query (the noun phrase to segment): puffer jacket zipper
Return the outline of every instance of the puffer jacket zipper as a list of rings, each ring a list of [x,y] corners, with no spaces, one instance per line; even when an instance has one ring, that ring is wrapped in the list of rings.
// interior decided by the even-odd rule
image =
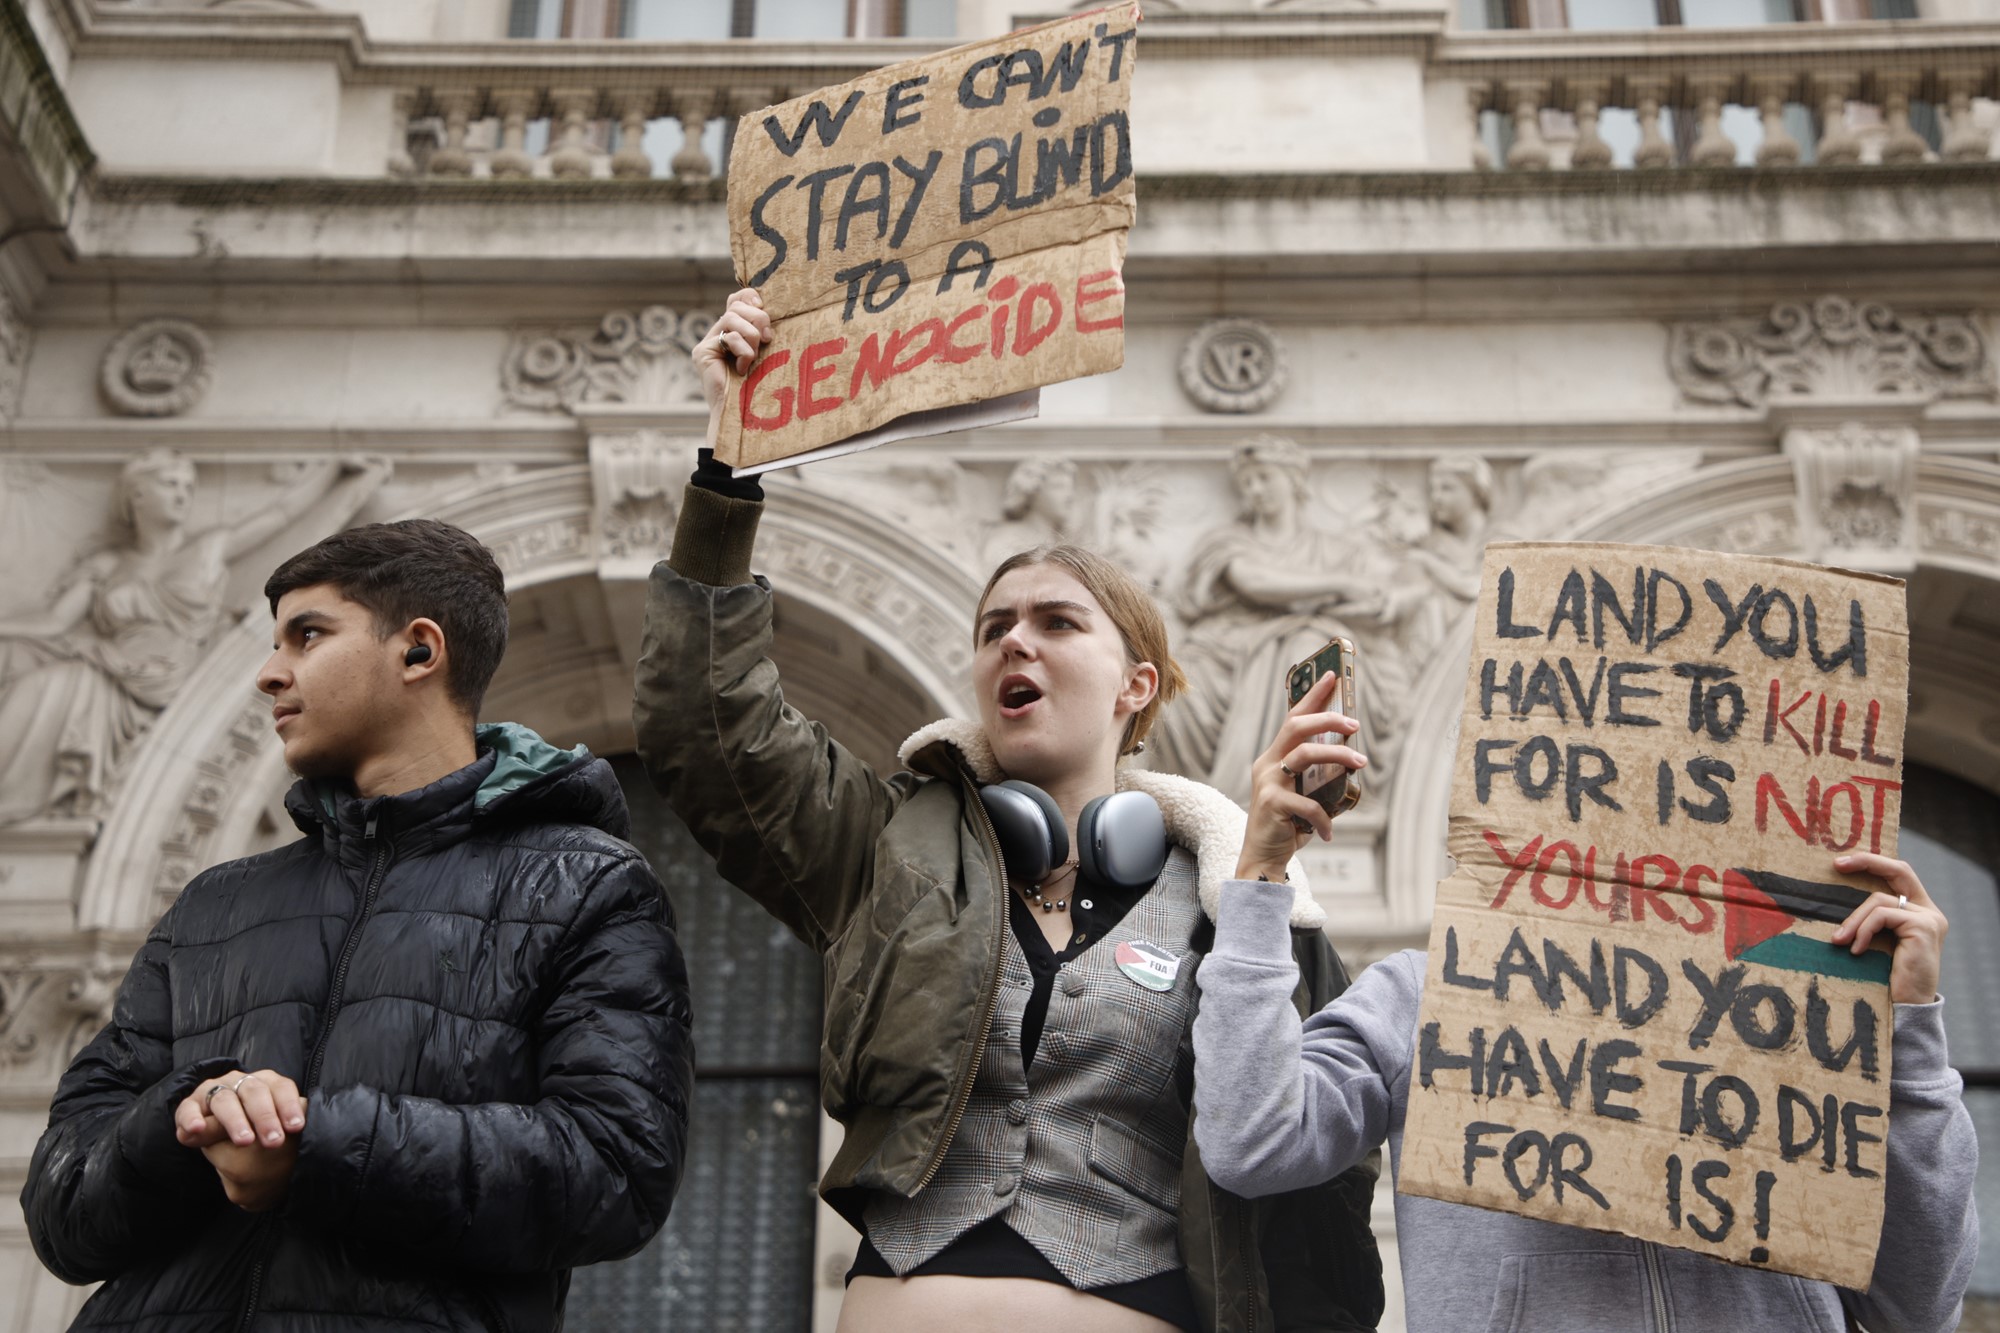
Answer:
[[[912,1193],[912,1198],[929,1185],[941,1169],[946,1155],[966,1112],[988,1040],[990,1027],[1001,981],[1007,925],[1007,904],[1004,896],[1011,891],[1003,855],[994,826],[975,790],[968,790],[967,807],[977,811],[977,818],[983,837],[998,870],[996,894],[1001,895],[994,933],[989,985],[982,1001],[967,1077],[955,1092],[943,1134],[923,1174]]]
[[[495,1333],[511,1333],[511,1326],[505,1317],[504,1312],[499,1304],[484,1286],[475,1287],[475,1294],[483,1312]]]
[[[363,836],[364,843],[375,843],[374,858],[364,889],[360,911],[345,940],[337,962],[319,1032],[308,1064],[307,1077],[303,1092],[308,1095],[317,1087],[322,1072],[328,1040],[342,1004],[344,984],[363,931],[373,911],[380,886],[393,854],[393,840],[377,840],[378,817],[372,813],[367,819]]]
[[[1665,1285],[1658,1247],[1650,1242],[1640,1241],[1646,1274],[1650,1306],[1648,1327],[1658,1333],[1671,1333],[1665,1295]]]
[[[323,1068],[325,1048],[341,1004],[345,980],[363,929],[372,913],[380,886],[393,854],[393,843],[388,840],[377,841],[378,816],[371,814],[364,825],[363,842],[375,844],[373,860],[364,888],[360,910],[344,941],[330,988],[321,1026],[310,1058],[302,1094],[308,1096],[316,1089]],[[252,1268],[243,1309],[236,1326],[238,1333],[247,1331],[256,1312],[266,1263],[269,1236],[259,1247],[259,1256]],[[503,1323],[500,1333],[507,1333]]]

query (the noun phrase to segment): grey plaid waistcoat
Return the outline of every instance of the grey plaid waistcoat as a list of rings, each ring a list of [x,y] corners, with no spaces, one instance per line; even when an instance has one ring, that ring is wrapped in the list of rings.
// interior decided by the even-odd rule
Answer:
[[[868,1237],[896,1273],[905,1274],[978,1224],[1000,1215],[1079,1289],[1134,1281],[1182,1266],[1177,1244],[1180,1172],[1189,1123],[1175,1074],[1180,1061],[1192,1059],[1186,1037],[1192,1018],[1196,962],[1188,947],[1200,918],[1194,856],[1176,846],[1156,883],[1111,931],[1058,972],[1032,1071],[1023,1074],[1020,1023],[1034,984],[1023,952],[1009,929],[989,1038],[963,1119],[934,1181],[911,1200],[878,1193],[865,1210]],[[1120,944],[1156,945],[1182,960],[1169,991],[1148,990],[1120,971],[1115,958]]]

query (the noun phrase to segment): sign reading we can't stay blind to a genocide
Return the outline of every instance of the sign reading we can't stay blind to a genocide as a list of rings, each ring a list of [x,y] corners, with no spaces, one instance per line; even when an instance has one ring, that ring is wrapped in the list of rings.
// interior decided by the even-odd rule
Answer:
[[[1449,843],[1458,868],[1438,889],[1398,1187],[1412,1193],[1633,1236],[1856,1288],[1868,1285],[1881,1225],[1892,1028],[1886,951],[1857,956],[1829,942],[1833,930],[1878,882],[1836,875],[1831,860],[1841,850],[1896,852],[1908,661],[1903,586],[1896,580],[1780,560],[1611,544],[1496,544],[1487,550],[1454,779]]]
[[[1120,367],[1123,357],[1123,260],[1137,204],[1128,111],[1136,58],[1137,4],[1124,4],[900,64],[741,119],[728,173],[731,244],[738,282],[760,290],[775,336],[725,405],[716,456],[734,467],[749,467],[848,439],[913,412],[978,402]]]

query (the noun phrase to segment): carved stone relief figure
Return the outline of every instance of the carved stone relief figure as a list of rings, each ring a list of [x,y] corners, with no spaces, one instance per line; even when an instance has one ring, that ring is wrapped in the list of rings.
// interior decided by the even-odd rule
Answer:
[[[1068,459],[1037,456],[1018,463],[1007,478],[1002,499],[1002,518],[989,532],[983,548],[990,566],[1014,553],[1051,542],[1088,542],[1085,526],[1087,511],[1080,497],[1078,468]]]
[[[1198,778],[1242,801],[1247,799],[1251,759],[1268,744],[1288,706],[1283,693],[1284,670],[1336,634],[1354,634],[1349,613],[1366,608],[1387,570],[1358,568],[1352,551],[1336,533],[1314,526],[1307,513],[1309,460],[1301,448],[1289,440],[1262,435],[1242,444],[1230,462],[1230,475],[1239,506],[1237,517],[1198,542],[1175,601],[1186,630],[1175,649],[1192,687],[1162,718],[1153,766]],[[1375,711],[1372,704],[1362,710],[1367,745]],[[1372,682],[1380,673],[1371,662],[1367,669]]]
[[[1144,464],[1129,464],[1102,470],[1091,509],[1090,540],[1102,554],[1116,562],[1150,591],[1157,594],[1162,588],[1164,573],[1161,551],[1167,495],[1166,484],[1156,470]]]
[[[1373,602],[1355,607],[1354,617],[1393,639],[1402,669],[1396,682],[1384,681],[1370,695],[1389,735],[1400,734],[1402,693],[1411,672],[1419,670],[1462,611],[1477,598],[1481,558],[1487,538],[1495,485],[1491,465],[1475,456],[1448,456],[1435,459],[1428,468],[1426,525],[1413,540],[1384,544],[1384,553],[1400,573],[1379,590]],[[1383,713],[1382,685],[1387,685],[1397,706]],[[1371,636],[1371,652],[1379,653],[1384,645]],[[1371,681],[1384,673],[1372,670]]]
[[[193,463],[168,449],[152,449],[129,461],[120,475],[113,504],[122,535],[113,545],[81,560],[60,580],[45,610],[0,621],[0,827],[43,815],[92,816],[101,811],[108,788],[132,742],[175,697],[220,621],[229,562],[274,537],[316,505],[325,505],[344,524],[390,474],[385,461],[310,465],[277,500],[238,522],[192,531],[186,525],[198,481]]]

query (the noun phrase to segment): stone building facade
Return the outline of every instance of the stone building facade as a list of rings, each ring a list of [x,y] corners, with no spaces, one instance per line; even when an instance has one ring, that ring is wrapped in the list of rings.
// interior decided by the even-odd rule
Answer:
[[[1141,574],[1167,604],[1193,686],[1149,760],[1239,791],[1296,648],[1342,630],[1361,643],[1372,790],[1311,866],[1337,944],[1353,965],[1423,939],[1435,882],[1480,547],[1500,537],[1586,537],[1788,555],[1895,572],[1910,580],[1913,676],[1911,844],[1954,915],[1955,1049],[1999,1162],[2000,929],[2000,386],[1993,343],[2000,277],[2000,0],[1469,0],[1459,10],[1387,0],[1148,0],[1133,117],[1142,206],[1130,249],[1125,370],[1045,391],[1038,420],[808,467],[773,479],[760,560],[783,598],[778,650],[792,701],[882,765],[916,725],[969,707],[970,609],[996,556],[1053,537],[1094,543]],[[61,1067],[100,1022],[137,942],[196,869],[288,838],[282,762],[250,680],[269,645],[257,588],[276,561],[343,523],[423,513],[458,521],[495,547],[513,589],[514,642],[487,709],[612,756],[631,749],[629,706],[645,573],[666,546],[704,417],[686,351],[732,288],[720,176],[735,115],[1032,16],[1007,0],[0,0],[0,1137],[0,1193],[17,1192]],[[714,1004],[750,1052],[782,1020],[784,1054],[717,1069],[714,1093],[799,1159],[779,1168],[737,1139],[703,1189],[760,1203],[806,1239],[790,1277],[759,1276],[756,1319],[714,1314],[677,1327],[829,1327],[852,1237],[809,1202],[816,983],[775,944],[765,990],[793,997],[769,1022],[717,973]],[[640,1279],[578,1289],[609,1329],[733,1296],[715,1254],[684,1237]],[[0,1331],[59,1328],[80,1297],[39,1269],[11,1201],[0,1210]],[[764,949],[762,928],[689,868],[700,926]],[[659,811],[656,849],[684,846]]]

